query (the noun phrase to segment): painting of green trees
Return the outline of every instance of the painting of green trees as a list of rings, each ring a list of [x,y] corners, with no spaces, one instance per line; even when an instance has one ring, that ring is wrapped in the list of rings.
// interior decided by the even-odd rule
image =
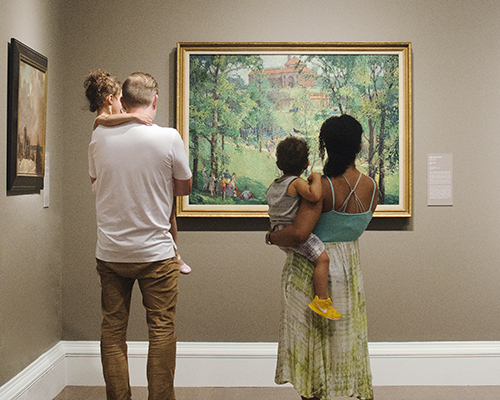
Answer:
[[[276,166],[275,149],[278,142],[287,136],[294,135],[307,140],[310,150],[310,162],[309,171],[322,172],[323,162],[319,157],[317,138],[322,122],[329,117],[348,113],[360,121],[364,129],[363,146],[356,163],[359,169],[377,181],[379,188],[379,204],[390,205],[400,203],[400,91],[400,56],[396,53],[384,53],[266,54],[215,53],[215,54],[189,54],[189,74],[188,134],[189,158],[193,174],[193,189],[188,201],[192,205],[266,205],[266,188],[281,174]]]

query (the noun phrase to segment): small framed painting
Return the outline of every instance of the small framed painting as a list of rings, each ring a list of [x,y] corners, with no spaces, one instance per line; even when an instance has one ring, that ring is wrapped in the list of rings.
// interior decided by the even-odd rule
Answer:
[[[47,58],[15,39],[11,39],[9,46],[8,81],[7,166],[7,195],[15,195],[39,193],[43,188],[45,163],[46,121],[47,105],[47,70],[48,62]]]

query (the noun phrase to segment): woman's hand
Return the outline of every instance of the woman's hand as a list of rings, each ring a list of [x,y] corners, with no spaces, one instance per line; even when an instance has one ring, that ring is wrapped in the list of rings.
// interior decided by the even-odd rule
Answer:
[[[288,247],[292,246],[296,246],[304,242],[311,233],[318,220],[322,210],[322,200],[312,203],[302,199],[299,209],[293,224],[277,231],[268,232],[266,236],[266,243],[271,244]]]

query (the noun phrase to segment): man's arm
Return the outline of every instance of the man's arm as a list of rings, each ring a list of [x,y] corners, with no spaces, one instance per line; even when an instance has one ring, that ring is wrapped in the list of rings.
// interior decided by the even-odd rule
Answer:
[[[191,178],[187,180],[181,180],[173,179],[173,195],[176,196],[183,196],[188,195],[191,193],[192,185],[192,180]]]
[[[174,200],[171,214],[170,219],[171,229],[170,227],[170,232],[175,243],[177,244],[177,231],[176,212],[176,206],[175,197]]]

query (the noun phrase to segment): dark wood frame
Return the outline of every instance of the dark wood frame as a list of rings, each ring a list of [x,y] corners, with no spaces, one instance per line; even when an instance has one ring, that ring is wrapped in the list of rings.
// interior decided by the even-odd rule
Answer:
[[[45,154],[46,121],[47,103],[47,73],[48,59],[44,56],[15,39],[11,39],[9,46],[8,75],[8,105],[7,128],[7,195],[17,195],[38,193],[43,189]],[[39,110],[40,115],[35,115],[35,118],[42,118],[42,122],[39,127],[42,131],[40,136],[43,138],[42,143],[37,142],[37,158],[42,157],[39,161],[41,167],[37,169],[35,173],[27,173],[23,174],[18,172],[18,151],[20,142],[19,135],[19,108],[22,101],[24,100],[20,94],[20,76],[21,62],[22,62],[40,71],[44,74],[42,94],[34,100],[41,102],[41,106]]]

